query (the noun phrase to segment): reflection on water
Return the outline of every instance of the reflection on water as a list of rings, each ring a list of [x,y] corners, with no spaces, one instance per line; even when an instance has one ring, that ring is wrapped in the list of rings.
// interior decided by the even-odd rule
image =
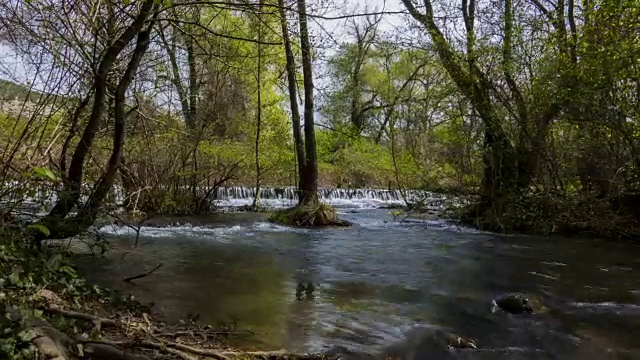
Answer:
[[[640,271],[640,249],[633,245],[580,240],[516,236],[501,236],[458,228],[439,222],[396,224],[385,210],[363,210],[341,215],[357,225],[347,229],[290,229],[266,223],[262,214],[241,214],[188,219],[190,224],[172,222],[169,228],[146,227],[141,230],[141,240],[154,242],[121,256],[131,244],[134,233],[122,228],[103,228],[117,248],[105,259],[79,258],[79,264],[91,280],[130,292],[144,301],[153,301],[173,322],[190,314],[200,314],[199,322],[214,324],[235,323],[237,328],[252,330],[257,335],[239,340],[234,344],[248,348],[271,349],[286,348],[292,351],[317,351],[338,348],[356,352],[383,353],[407,359],[632,359],[640,357]],[[511,291],[537,294],[550,310],[544,314],[517,316],[491,312],[491,299]],[[451,353],[440,346],[434,329],[441,329],[479,340],[481,349]],[[156,273],[133,284],[122,283],[122,278],[154,268],[159,263],[165,264]],[[296,287],[299,282],[311,282],[314,286],[313,299],[296,300]]]

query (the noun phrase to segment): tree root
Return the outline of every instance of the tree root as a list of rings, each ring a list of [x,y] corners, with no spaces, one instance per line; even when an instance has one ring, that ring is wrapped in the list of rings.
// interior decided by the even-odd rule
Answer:
[[[253,331],[248,330],[226,331],[218,331],[210,329],[206,329],[196,330],[178,331],[169,333],[160,331],[154,330],[154,335],[160,337],[172,338],[185,337],[200,337],[207,338],[219,336],[241,336],[256,335]]]
[[[176,349],[170,348],[166,348],[162,351],[175,355],[184,360],[198,360],[197,358],[190,355],[184,352],[180,351]]]
[[[86,346],[93,345],[110,346],[117,349],[122,348],[142,348],[156,350],[176,355],[185,360],[196,360],[190,354],[221,360],[227,360],[238,357],[245,357],[269,359],[277,358],[302,359],[321,358],[318,356],[313,356],[289,353],[283,350],[273,351],[256,351],[250,352],[228,351],[220,351],[209,349],[204,349],[173,342],[162,343],[149,341],[128,342],[116,341],[105,341],[83,340],[82,343]],[[113,359],[120,360],[123,358]]]
[[[59,308],[55,306],[51,306],[46,307],[45,311],[52,314],[60,315],[64,317],[76,319],[85,321],[93,323],[95,328],[99,330],[104,326],[109,326],[114,327],[117,325],[116,321],[110,319],[97,317],[90,314],[71,311],[66,311]]]
[[[41,319],[33,319],[31,324],[35,337],[31,339],[31,343],[37,350],[43,359],[52,360],[70,360],[68,349],[73,345],[73,341],[68,336]]]
[[[39,354],[42,354],[42,358],[50,360],[70,360],[66,355],[66,353],[54,340],[49,337],[45,336],[41,336],[34,338],[31,342],[35,347],[38,351]]]
[[[83,345],[85,354],[90,355],[91,360],[152,360],[148,357],[143,355],[139,355],[133,354],[128,351],[112,345],[95,342],[96,343],[84,343]]]
[[[75,339],[57,329],[45,320],[37,319],[32,320],[31,327],[34,336],[31,340],[31,344],[42,358],[49,360],[72,360],[78,357],[94,360],[151,360],[157,357],[153,355],[141,355],[136,353],[143,349],[150,350],[164,354],[161,358],[174,357],[183,360],[198,360],[202,358],[208,358],[218,360],[229,360],[234,358],[287,359],[325,359],[319,355],[292,354],[283,350],[277,351],[263,351],[249,352],[216,350],[209,348],[202,348],[173,341],[160,340],[160,337],[175,337],[183,335],[203,335],[208,338],[211,334],[209,329],[159,334],[152,329],[151,323],[146,314],[141,314],[146,323],[150,326],[132,341],[94,340],[90,340],[85,338]],[[121,320],[117,321],[81,312],[63,310],[51,301],[44,308],[45,313],[88,322],[94,325],[94,330],[100,331],[102,326],[114,327],[118,330],[119,325],[125,325],[127,321]],[[130,338],[133,336],[125,331],[120,339]]]
[[[212,350],[198,348],[174,342],[159,343],[150,341],[128,342],[95,341],[88,341],[88,343],[97,343],[106,344],[118,347],[123,347],[127,348],[136,347],[164,351],[167,349],[174,349],[179,351],[212,358],[220,360],[229,360],[229,358],[222,353]]]
[[[334,208],[327,204],[322,202],[300,205],[291,208],[280,210],[273,213],[269,220],[283,225],[303,227],[345,227],[353,225],[347,221],[339,219]]]

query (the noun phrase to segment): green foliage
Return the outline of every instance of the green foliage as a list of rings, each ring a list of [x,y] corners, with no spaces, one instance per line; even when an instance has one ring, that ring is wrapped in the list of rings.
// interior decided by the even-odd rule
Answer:
[[[617,2],[592,1],[577,10],[575,29],[567,24],[558,24],[526,6],[514,8],[511,48],[504,47],[505,10],[490,3],[478,3],[477,33],[472,47],[463,46],[466,39],[447,32],[445,40],[452,56],[442,58],[430,47],[412,48],[381,38],[367,39],[367,47],[345,42],[329,60],[330,83],[326,95],[317,99],[324,126],[316,132],[321,186],[420,188],[482,192],[502,207],[496,219],[485,218],[499,229],[531,227],[547,233],[568,213],[573,220],[590,221],[592,209],[599,216],[618,219],[612,199],[640,191],[640,106],[638,100],[640,44],[637,35],[640,7],[632,0]],[[278,12],[240,12],[233,7],[186,4],[174,8],[171,1],[161,1],[169,18],[185,26],[162,26],[170,46],[156,45],[168,53],[173,46],[178,64],[177,74],[165,58],[145,57],[144,76],[135,82],[154,85],[134,90],[136,110],[128,115],[125,161],[118,179],[124,185],[130,211],[145,213],[187,213],[212,211],[207,205],[213,187],[229,184],[253,186],[256,182],[257,89],[261,89],[262,109],[261,137],[259,141],[260,182],[263,186],[295,184],[296,166],[283,81],[284,53],[281,46],[256,44],[259,28],[263,42],[280,43]],[[68,112],[44,116],[18,115],[13,111],[0,115],[0,142],[5,145],[6,165],[0,197],[18,207],[27,198],[47,198],[46,190],[55,189],[65,177],[56,170],[75,106],[68,106]],[[85,164],[83,196],[100,177],[111,153],[113,116],[106,116]],[[188,42],[193,39],[196,73],[197,127],[184,125],[187,116],[166,105],[165,99],[175,99],[175,83],[189,84]],[[1,81],[0,98],[27,98],[44,106],[43,97],[19,85]],[[78,134],[70,139],[65,165],[79,141]],[[523,188],[501,192],[497,187],[521,182]],[[39,28],[21,32],[40,40]],[[79,130],[87,120],[89,105],[79,118]],[[607,233],[620,226],[598,222]],[[72,53],[86,53],[81,43]],[[41,6],[44,15],[56,6]],[[90,73],[90,69],[78,68],[73,73]],[[509,173],[514,170],[526,172],[526,177]],[[64,105],[73,105],[74,98],[65,98]],[[500,36],[485,36],[489,28]],[[554,194],[555,200],[546,198],[542,193]],[[597,211],[588,202],[595,200]],[[263,61],[258,65],[258,50]]]
[[[41,224],[31,224],[26,227],[29,229],[37,230],[38,231],[46,236],[49,236],[50,234],[50,230],[45,226]]]
[[[0,269],[3,275],[0,279],[0,341],[0,357],[4,359],[32,359],[34,354],[30,344],[35,335],[31,329],[33,319],[44,317],[42,311],[38,310],[42,305],[42,298],[37,294],[41,289],[46,288],[63,295],[78,298],[87,293],[87,288],[83,280],[79,278],[75,271],[61,255],[52,255],[36,252],[30,248],[19,232],[8,231],[6,226],[0,235]]]
[[[76,308],[90,308],[94,303],[107,304],[115,310],[127,309],[136,312],[147,309],[130,297],[124,296],[118,292],[89,284],[77,273],[64,253],[53,247],[46,248],[42,251],[35,250],[29,244],[20,230],[3,224],[0,233],[0,294],[0,358],[12,360],[34,359],[34,351],[30,341],[36,336],[33,329],[38,319],[45,320],[62,330],[71,333],[75,336],[88,335],[80,333],[86,331],[73,320],[60,317],[51,317],[42,311],[45,307],[45,300],[39,293],[43,290],[49,290],[64,302],[72,305]]]
[[[49,180],[53,182],[59,181],[59,178],[49,169],[41,167],[36,167],[32,169],[32,175],[36,178],[45,180]]]

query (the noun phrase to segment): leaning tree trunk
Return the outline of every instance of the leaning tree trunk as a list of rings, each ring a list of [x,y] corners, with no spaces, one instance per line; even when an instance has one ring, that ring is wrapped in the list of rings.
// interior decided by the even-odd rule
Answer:
[[[125,129],[125,94],[136,73],[142,58],[149,46],[150,35],[156,16],[143,31],[143,27],[149,15],[155,7],[153,0],[146,0],[141,7],[139,15],[115,42],[107,50],[101,62],[94,84],[94,102],[92,112],[84,133],[74,153],[64,188],[59,200],[49,214],[38,223],[48,229],[48,235],[41,231],[34,233],[35,240],[38,244],[45,239],[58,239],[74,236],[90,227],[94,222],[104,199],[112,187],[121,163],[124,145]],[[78,211],[77,215],[72,217],[66,217],[79,199],[84,167],[84,159],[90,150],[92,142],[98,130],[103,114],[107,91],[108,76],[118,56],[137,34],[136,46],[124,72],[115,90],[114,99],[114,116],[115,124],[112,153],[107,164],[107,168],[94,188],[88,200]]]
[[[298,0],[299,23],[300,29],[300,41],[302,56],[302,60],[304,83],[304,120],[305,150],[306,159],[304,171],[301,175],[304,179],[303,186],[301,190],[300,204],[312,204],[318,202],[318,172],[314,123],[314,110],[313,87],[311,53],[311,47],[308,34],[308,29],[306,11],[306,4],[305,0]]]
[[[109,74],[119,55],[129,43],[140,31],[155,2],[148,0],[142,6],[139,16],[135,20],[107,50],[100,63],[94,79],[94,95],[92,111],[82,136],[73,154],[65,184],[58,200],[47,217],[56,217],[61,218],[67,216],[80,198],[81,187],[84,170],[84,162],[88,154],[99,128],[105,106],[105,101],[107,97],[107,84]]]

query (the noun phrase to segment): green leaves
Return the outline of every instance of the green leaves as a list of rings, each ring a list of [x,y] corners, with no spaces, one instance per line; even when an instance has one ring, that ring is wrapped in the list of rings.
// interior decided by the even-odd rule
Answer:
[[[28,229],[35,230],[41,233],[46,236],[50,236],[50,230],[45,226],[41,224],[31,224],[27,226]]]
[[[31,175],[37,178],[45,180],[49,180],[54,182],[59,180],[59,179],[50,169],[42,167],[34,167],[31,171]]]
[[[19,339],[24,342],[29,342],[37,336],[37,334],[31,329],[24,329],[17,334],[18,339]]]

